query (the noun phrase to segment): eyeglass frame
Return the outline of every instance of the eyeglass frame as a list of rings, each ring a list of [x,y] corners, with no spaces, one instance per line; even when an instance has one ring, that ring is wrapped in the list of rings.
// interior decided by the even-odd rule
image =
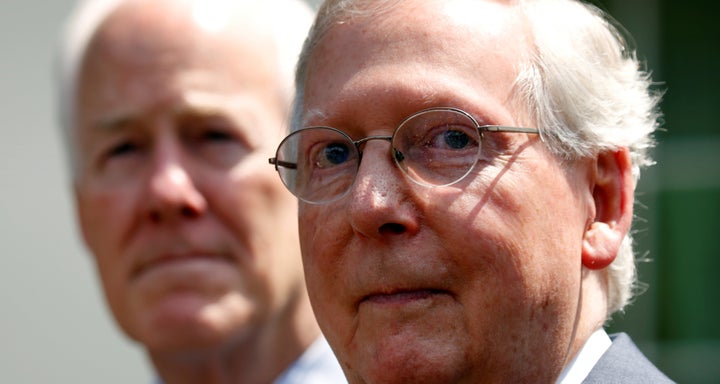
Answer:
[[[474,117],[469,113],[461,109],[453,107],[432,107],[415,112],[404,118],[393,131],[392,135],[372,135],[358,140],[354,140],[347,134],[339,129],[327,126],[310,126],[299,129],[290,133],[281,141],[276,150],[275,156],[268,159],[269,164],[275,165],[273,166],[280,176],[279,166],[291,169],[297,169],[297,163],[287,162],[278,160],[278,156],[280,149],[288,138],[302,131],[321,128],[337,132],[348,139],[355,147],[358,153],[358,157],[357,164],[359,168],[363,153],[361,146],[371,140],[385,140],[391,143],[393,161],[406,177],[416,184],[428,187],[438,187],[452,185],[464,179],[474,168],[478,159],[469,167],[468,171],[459,178],[449,183],[437,185],[423,183],[409,176],[399,163],[397,150],[392,145],[393,140],[399,128],[403,126],[408,120],[425,113],[439,111],[449,111],[463,115],[471,121],[477,130],[480,140],[483,140],[483,132],[503,132],[536,134],[540,135],[540,141],[544,140],[538,128],[533,128],[498,125],[480,125]],[[334,198],[326,201],[315,202],[307,200],[295,194],[287,185],[281,176],[281,180],[287,189],[299,199],[307,203],[320,205],[330,203],[338,200],[345,196],[351,189],[356,179],[349,185],[348,189]],[[357,169],[354,176],[357,177]]]

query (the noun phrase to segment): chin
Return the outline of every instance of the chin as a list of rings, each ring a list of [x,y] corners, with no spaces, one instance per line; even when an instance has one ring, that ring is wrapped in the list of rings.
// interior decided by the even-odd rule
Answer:
[[[378,363],[371,369],[365,371],[363,375],[356,375],[350,374],[349,377],[363,378],[357,382],[392,384],[416,383],[435,384],[443,384],[464,382],[464,375],[466,372],[464,368],[452,365],[444,366],[443,362],[431,361],[430,362],[424,359],[418,359],[414,361],[405,361],[399,364],[384,364]]]
[[[248,322],[249,317],[226,305],[221,301],[210,301],[200,295],[175,295],[154,305],[154,307],[140,313],[135,325],[136,332],[130,336],[151,350],[166,351],[176,351],[211,348],[229,340],[232,334],[240,331]]]

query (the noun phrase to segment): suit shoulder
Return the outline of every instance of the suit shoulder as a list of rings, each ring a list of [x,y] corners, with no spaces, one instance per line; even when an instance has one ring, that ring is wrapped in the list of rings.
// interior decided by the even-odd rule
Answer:
[[[658,369],[637,347],[628,335],[624,333],[610,335],[613,343],[603,355],[597,363],[583,383],[588,384],[600,384],[607,383],[620,384],[624,383],[631,384],[656,384],[675,383]]]

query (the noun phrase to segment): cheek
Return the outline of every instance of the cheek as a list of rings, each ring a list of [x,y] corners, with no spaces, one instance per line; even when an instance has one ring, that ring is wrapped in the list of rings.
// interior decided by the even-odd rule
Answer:
[[[323,251],[328,251],[322,246],[318,246],[315,240],[316,236],[322,235],[317,233],[315,224],[317,219],[317,213],[310,209],[304,209],[301,204],[298,221],[299,225],[299,235],[300,245],[302,252],[303,265],[305,270],[307,284],[314,287],[317,283],[317,281],[322,275],[319,266],[322,265],[320,261]]]
[[[241,162],[236,165],[229,175],[231,182],[237,190],[234,192],[241,192],[245,189],[257,194],[267,202],[266,206],[277,208],[284,207],[288,202],[292,201],[296,208],[295,198],[286,188],[278,175],[267,162],[269,152],[260,152],[259,150],[244,158]]]
[[[471,185],[459,194],[436,195],[433,199],[424,199],[433,202],[424,208],[424,212],[442,212],[436,215],[426,215],[426,224],[433,228],[450,254],[454,254],[454,261],[465,276],[461,281],[469,282],[467,292],[471,295],[481,292],[474,300],[482,306],[494,307],[505,306],[511,314],[524,306],[526,316],[535,316],[544,311],[566,311],[568,305],[576,302],[579,280],[583,221],[578,213],[577,200],[569,189],[562,189],[563,197],[533,195],[534,188],[513,183],[511,177],[506,177],[503,182],[474,192]]]
[[[218,172],[210,175],[206,174],[198,184],[215,215],[221,217],[236,235],[246,237],[250,235],[266,243],[269,237],[281,236],[288,232],[288,222],[295,220],[296,208],[294,201],[274,175],[259,172],[264,169],[254,162],[247,162],[237,167],[231,172]]]
[[[300,238],[301,246],[304,252],[302,253],[314,253],[315,250],[309,247],[313,244],[313,240],[316,236],[316,224],[320,216],[320,208],[307,204],[301,202],[298,209],[298,219]]]
[[[107,261],[112,261],[111,254],[118,252],[123,231],[123,227],[128,222],[131,208],[124,204],[123,193],[117,192],[112,193],[102,192],[78,192],[76,201],[79,222],[85,242],[98,260],[100,264]]]
[[[333,293],[338,293],[339,284],[335,277],[343,275],[339,264],[341,260],[337,256],[343,250],[333,233],[337,233],[340,229],[339,225],[328,222],[328,216],[320,213],[325,209],[301,204],[299,212],[299,229],[303,263],[308,291],[316,311],[326,312],[325,310],[333,306],[333,302],[339,297]],[[334,228],[330,232],[328,228]]]
[[[211,212],[209,216],[217,218],[223,231],[227,231],[238,248],[238,257],[242,258],[246,268],[252,271],[246,278],[251,279],[257,277],[274,280],[272,287],[285,287],[296,283],[299,279],[301,266],[298,248],[297,205],[295,199],[282,185],[276,175],[262,173],[263,169],[258,163],[228,174],[219,174],[213,179],[205,179],[203,183],[203,193],[209,204]],[[254,168],[252,172],[248,168]]]
[[[131,211],[120,194],[108,193],[78,193],[76,201],[79,223],[84,240],[95,262],[106,297],[114,313],[122,310],[123,297],[126,288],[128,268],[122,253],[122,242],[126,227],[129,225]]]
[[[332,270],[341,267],[337,264],[343,248],[347,246],[352,238],[353,233],[342,209],[332,206],[317,206],[305,204],[301,204],[298,212],[300,240],[304,261],[308,267],[326,272],[333,272]]]

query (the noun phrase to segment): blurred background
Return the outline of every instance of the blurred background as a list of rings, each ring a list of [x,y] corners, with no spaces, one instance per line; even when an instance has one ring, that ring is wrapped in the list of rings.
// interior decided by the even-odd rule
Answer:
[[[720,267],[720,98],[720,29],[716,16],[720,10],[720,2],[705,0],[609,0],[594,2],[608,11],[634,36],[640,58],[644,59],[660,89],[666,91],[662,107],[664,114],[664,130],[657,135],[659,144],[655,151],[656,165],[641,177],[635,223],[637,248],[648,261],[639,264],[640,281],[645,284],[645,290],[623,314],[616,315],[610,326],[610,331],[624,330],[631,335],[648,357],[679,383],[720,383],[720,279],[716,278]]]
[[[0,134],[0,317],[0,383],[152,383],[153,374],[141,351],[118,332],[103,301],[91,258],[82,245],[75,224],[64,150],[57,127],[51,78],[51,62],[59,30],[74,0],[1,0],[0,5],[0,111],[5,122]],[[636,212],[635,235],[641,255],[649,261],[640,264],[639,271],[645,290],[629,308],[611,321],[610,331],[623,330],[631,334],[645,353],[672,378],[681,383],[720,383],[720,279],[715,277],[720,269],[720,100],[720,28],[716,17],[720,12],[720,3],[709,0],[611,0],[594,2],[609,12],[635,37],[639,57],[646,61],[659,90],[666,90],[663,105],[665,131],[658,133],[659,145],[654,154],[659,164],[642,175]]]

